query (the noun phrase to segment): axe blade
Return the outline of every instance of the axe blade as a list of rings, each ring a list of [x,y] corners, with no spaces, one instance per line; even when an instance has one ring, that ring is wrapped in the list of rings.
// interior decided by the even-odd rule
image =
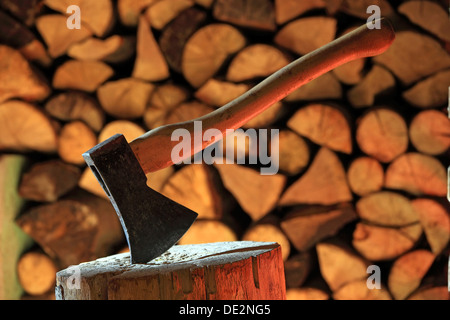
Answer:
[[[196,213],[153,190],[147,186],[147,178],[130,146],[122,134],[117,134],[84,153],[83,157],[108,196],[117,213],[126,237],[130,251],[131,263],[146,263],[161,255],[176,243],[190,227],[197,217]]]

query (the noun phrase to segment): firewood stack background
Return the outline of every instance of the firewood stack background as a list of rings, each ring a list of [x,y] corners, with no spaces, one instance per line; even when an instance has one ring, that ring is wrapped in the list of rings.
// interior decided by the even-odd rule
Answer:
[[[257,0],[19,0],[2,0],[0,15],[0,168],[2,194],[18,193],[24,201],[13,232],[3,230],[0,273],[5,274],[0,292],[3,298],[54,299],[54,275],[57,270],[121,251],[127,247],[114,210],[80,154],[116,133],[123,133],[129,142],[151,128],[199,117],[232,100],[281,67],[366,22],[371,14],[365,11],[373,4],[396,26],[396,41],[385,54],[345,64],[304,86],[247,124],[245,128],[279,129],[279,174],[260,176],[258,164],[227,164],[210,166],[203,164],[177,165],[149,175],[150,186],[199,213],[199,218],[179,243],[245,240],[280,242],[283,251],[288,299],[448,299],[447,272],[450,227],[446,169],[449,164],[450,126],[446,111],[450,81],[450,26],[447,1]],[[75,11],[66,12],[69,5],[79,5],[82,29],[70,29]],[[0,221],[7,219],[7,200],[0,200]],[[376,284],[380,274],[381,289],[368,288]],[[12,271],[5,266],[13,261],[16,266]],[[20,254],[11,251],[21,247]]]

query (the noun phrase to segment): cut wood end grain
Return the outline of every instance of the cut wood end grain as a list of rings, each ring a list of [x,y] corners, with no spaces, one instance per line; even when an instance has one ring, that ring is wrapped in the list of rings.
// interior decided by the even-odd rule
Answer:
[[[111,67],[104,63],[99,61],[88,61],[69,60],[57,68],[53,78],[53,87],[59,89],[74,89],[89,92],[93,92],[104,82],[113,75],[114,71]]]
[[[58,271],[57,276],[57,300],[64,300],[107,299],[112,300],[137,299],[157,300],[164,299],[216,300],[223,299],[286,299],[284,274],[282,266],[280,247],[274,243],[261,242],[235,241],[204,244],[180,245],[174,246],[161,256],[144,265],[130,265],[129,253],[118,254],[79,265],[82,289],[76,290],[67,287],[67,279],[72,275],[69,269]]]
[[[10,47],[4,45],[0,45],[0,103],[12,98],[21,98],[30,101],[39,101],[43,100],[49,96],[51,92],[51,89],[43,77],[33,69],[29,62],[16,50]]]
[[[57,149],[58,138],[56,129],[48,115],[42,111],[39,107],[19,100],[11,100],[0,104],[0,150],[11,150],[21,152],[39,151],[45,153],[55,153]]]

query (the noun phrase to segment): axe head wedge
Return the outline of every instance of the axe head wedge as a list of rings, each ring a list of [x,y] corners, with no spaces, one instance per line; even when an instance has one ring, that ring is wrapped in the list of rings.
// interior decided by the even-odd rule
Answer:
[[[147,186],[147,178],[131,148],[122,134],[116,134],[83,154],[83,157],[108,196],[119,218],[129,246],[131,263],[146,263],[161,255],[176,243],[190,227],[197,217],[197,213],[158,193]]]

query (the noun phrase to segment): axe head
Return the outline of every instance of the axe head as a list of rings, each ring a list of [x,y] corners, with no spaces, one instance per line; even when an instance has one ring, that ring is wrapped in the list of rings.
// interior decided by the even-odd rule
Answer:
[[[130,251],[131,263],[146,263],[159,256],[175,244],[190,227],[197,217],[196,213],[153,190],[147,186],[147,178],[136,157],[123,135],[117,134],[83,154],[85,160],[108,196],[118,215],[126,237]]]

